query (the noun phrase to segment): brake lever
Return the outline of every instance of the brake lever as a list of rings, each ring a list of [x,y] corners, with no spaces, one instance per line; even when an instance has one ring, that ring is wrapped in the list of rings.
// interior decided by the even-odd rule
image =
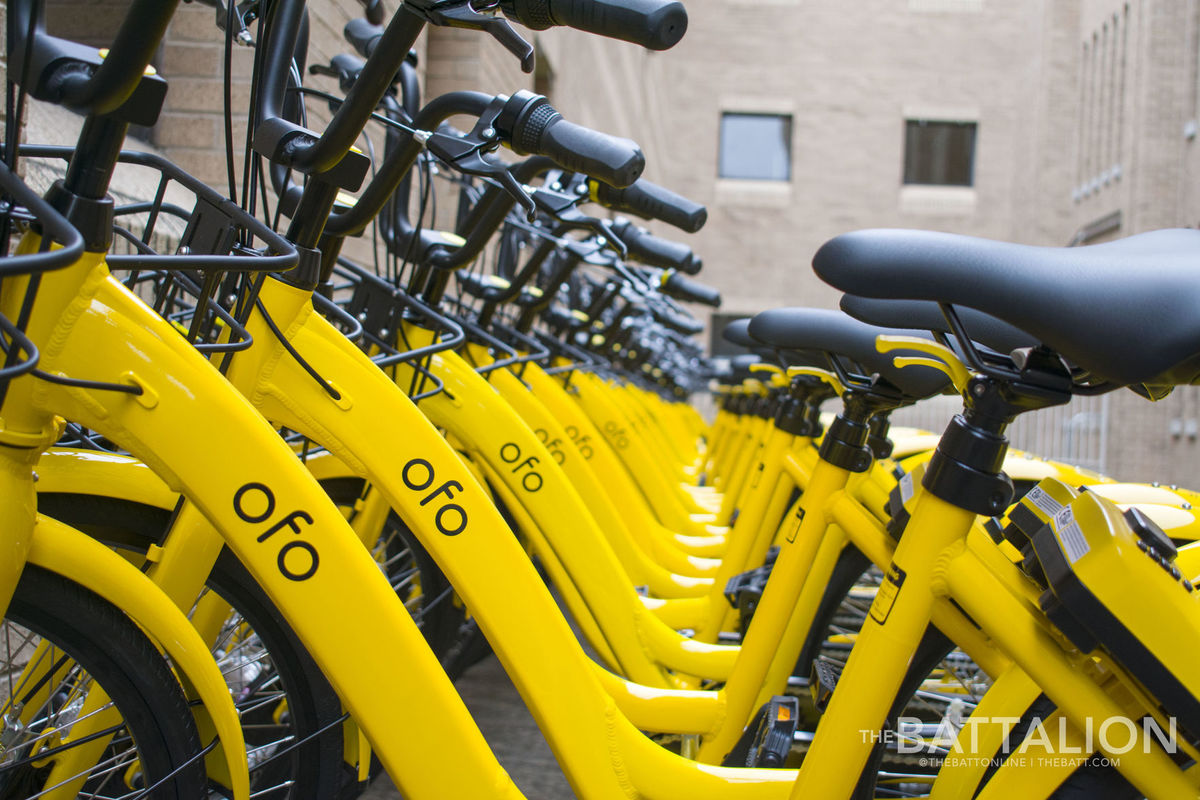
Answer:
[[[624,243],[615,235],[608,220],[588,216],[579,211],[577,207],[582,198],[577,196],[543,187],[538,187],[532,190],[532,197],[536,205],[544,212],[554,217],[559,221],[573,228],[590,231],[601,238],[611,247],[617,250],[623,258],[627,253]]]
[[[587,216],[574,209],[574,214],[578,214],[580,223],[587,229],[591,230],[598,236],[603,239],[607,246],[616,251],[622,260],[628,255],[628,249],[624,242],[616,235],[612,228],[612,220]]]
[[[568,252],[577,257],[584,263],[591,266],[608,267],[612,262],[612,257],[604,252],[601,244],[590,239],[586,240],[579,240],[567,239],[565,246]]]
[[[349,93],[360,74],[365,64],[362,60],[348,54],[341,54],[332,58],[329,64],[310,64],[308,68],[309,74],[335,78],[338,82],[339,88],[342,93]]]
[[[494,155],[502,141],[493,122],[503,104],[494,101],[480,117],[471,132],[465,136],[456,136],[440,131],[432,132],[423,144],[429,152],[451,165],[462,173],[491,179],[497,182],[525,209],[527,221],[531,222],[536,218],[537,206],[530,195],[530,190],[519,182],[509,170],[509,165]]]
[[[481,13],[474,8],[468,0],[406,0],[403,6],[432,24],[445,27],[480,30],[489,34],[520,60],[522,72],[533,73],[535,62],[534,48],[518,34],[503,17]]]

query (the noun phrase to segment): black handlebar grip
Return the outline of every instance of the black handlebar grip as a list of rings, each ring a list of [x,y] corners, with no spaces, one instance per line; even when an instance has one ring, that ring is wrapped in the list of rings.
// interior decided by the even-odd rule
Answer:
[[[558,25],[629,42],[654,50],[665,50],[675,46],[687,30],[687,11],[679,0],[502,0],[501,7],[507,16],[534,30],[541,30]]]
[[[359,17],[349,20],[343,30],[343,35],[347,42],[352,45],[359,54],[365,58],[370,56],[384,32],[383,26],[371,23],[368,19]]]
[[[672,272],[667,274],[660,288],[664,294],[684,302],[692,302],[718,308],[721,304],[721,296],[717,289],[689,279],[676,272]]]
[[[535,154],[547,156],[566,169],[587,174],[611,185],[621,187],[628,186],[637,180],[645,166],[645,158],[639,146],[631,140],[606,134],[567,121],[541,96],[518,92],[511,99],[522,106],[511,126],[510,141],[515,152],[522,155]]]
[[[653,266],[684,271],[691,266],[694,258],[691,248],[686,245],[653,235],[626,221],[622,220],[613,225],[613,231],[626,245],[629,256],[638,261]]]
[[[665,188],[640,178],[635,184],[619,190],[590,181],[589,186],[592,199],[608,208],[621,212],[635,214],[641,217],[657,219],[687,232],[695,233],[703,227],[707,219],[707,210],[705,206],[689,200]]]
[[[657,316],[660,321],[672,329],[685,336],[692,336],[703,332],[704,328],[704,324],[696,319],[675,313],[664,313]]]
[[[381,0],[360,0],[364,8],[364,18],[371,23],[376,25],[380,25],[384,22],[385,14]]]

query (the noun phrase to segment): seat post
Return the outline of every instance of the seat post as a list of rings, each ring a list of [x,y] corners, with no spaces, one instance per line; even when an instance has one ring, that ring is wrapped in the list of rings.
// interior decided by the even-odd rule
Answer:
[[[1001,470],[1008,446],[1005,430],[1020,413],[1066,403],[1071,396],[1069,379],[1064,383],[1060,376],[1046,376],[1052,380],[1036,381],[1039,373],[1023,370],[1020,380],[979,374],[971,379],[964,394],[965,407],[963,412],[955,416],[946,429],[928,466],[922,486],[944,501],[981,515],[994,516],[1004,513],[1014,496],[1012,481]]]

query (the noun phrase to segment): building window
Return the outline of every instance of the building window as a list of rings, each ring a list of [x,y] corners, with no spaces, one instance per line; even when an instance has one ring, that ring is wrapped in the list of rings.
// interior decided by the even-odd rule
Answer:
[[[906,125],[904,184],[956,186],[973,186],[974,159],[977,124],[972,122],[938,121],[919,119],[908,119]]]
[[[723,113],[721,119],[719,163],[719,178],[784,181],[791,180],[790,165],[792,120],[790,115],[739,113]]]

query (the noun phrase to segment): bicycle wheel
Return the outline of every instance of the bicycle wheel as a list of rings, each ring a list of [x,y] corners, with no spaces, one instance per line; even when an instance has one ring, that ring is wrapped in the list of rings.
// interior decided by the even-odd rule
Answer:
[[[140,797],[146,788],[155,787],[149,797],[189,800],[203,795],[206,780],[200,740],[183,692],[163,658],[137,627],[115,607],[83,587],[38,567],[26,566],[2,625],[0,649],[4,656],[3,711],[0,758],[0,798],[32,798],[45,791],[55,765],[64,764],[89,737],[71,738],[72,728],[86,718],[81,715],[89,691],[102,689],[110,701],[102,708],[88,710],[96,719],[116,712],[120,719],[102,730],[109,740],[100,759],[87,759],[71,777],[80,796],[99,798]],[[67,778],[54,774],[56,786]]]
[[[341,795],[357,783],[355,772],[343,761],[343,712],[339,698],[304,647],[259,586],[231,552],[224,549],[207,584],[230,608],[213,651],[232,694],[240,717],[248,751],[252,794],[258,800],[314,800]]]
[[[224,548],[207,581],[205,592],[213,592],[228,606],[216,641],[212,643],[214,656],[232,694],[242,724],[250,769],[250,788],[257,800],[313,800],[335,796],[358,781],[343,759],[342,709],[339,698],[287,623],[232,552]],[[38,511],[67,523],[109,545],[139,553],[160,542],[171,517],[167,511],[115,498],[58,494],[40,494]],[[209,793],[219,797],[219,788]]]

